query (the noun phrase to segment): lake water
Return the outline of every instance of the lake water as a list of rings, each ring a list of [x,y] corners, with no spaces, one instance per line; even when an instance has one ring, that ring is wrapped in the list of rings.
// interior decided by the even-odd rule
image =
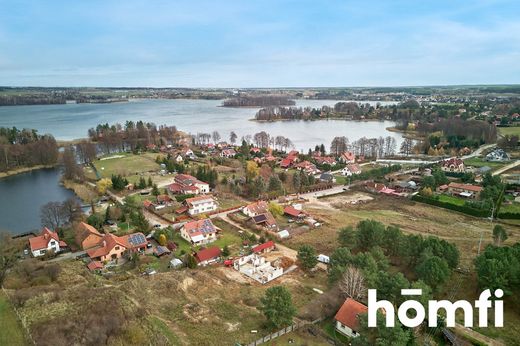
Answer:
[[[14,234],[21,233],[33,230],[39,230],[41,226],[40,217],[40,207],[50,201],[63,201],[71,197],[75,196],[73,192],[58,184],[61,174],[60,170],[56,168],[40,169],[0,179],[0,230],[7,230]]]
[[[265,131],[274,136],[282,135],[291,139],[296,149],[306,151],[310,148],[323,143],[327,148],[334,136],[347,136],[351,142],[362,137],[394,136],[399,144],[402,139],[401,134],[385,131],[386,127],[392,126],[393,122],[363,122],[336,120],[308,121],[299,121],[263,123],[250,121],[254,116],[258,108],[233,108],[217,107],[223,102],[219,100],[156,100],[142,99],[123,103],[101,104],[81,104],[17,106],[0,107],[0,126],[37,129],[41,133],[50,133],[58,139],[66,140],[87,137],[87,130],[101,123],[123,123],[127,120],[141,120],[158,124],[175,125],[178,129],[190,133],[218,131],[223,140],[228,140],[230,131],[235,131],[239,137]],[[296,100],[296,106],[320,107],[324,105],[333,106],[338,100]]]
[[[58,139],[65,140],[87,137],[88,129],[100,123],[123,123],[127,120],[141,120],[158,124],[175,125],[180,130],[191,133],[219,131],[223,140],[228,140],[230,131],[235,131],[239,137],[265,131],[273,136],[282,135],[291,139],[296,149],[306,151],[310,148],[323,143],[328,148],[334,136],[346,136],[351,141],[364,137],[394,136],[399,144],[403,137],[398,133],[386,131],[386,127],[392,126],[393,122],[364,122],[337,120],[305,121],[285,121],[266,123],[250,121],[254,116],[258,108],[230,108],[218,107],[222,101],[218,100],[133,100],[125,103],[101,104],[82,104],[19,106],[0,107],[0,126],[37,129],[41,133],[50,133]],[[0,179],[0,229],[8,230],[14,233],[20,233],[40,228],[40,207],[50,201],[62,201],[72,196],[72,192],[59,185],[59,169],[44,169],[21,174],[16,176]],[[296,100],[296,106],[310,107],[333,106],[338,100]]]

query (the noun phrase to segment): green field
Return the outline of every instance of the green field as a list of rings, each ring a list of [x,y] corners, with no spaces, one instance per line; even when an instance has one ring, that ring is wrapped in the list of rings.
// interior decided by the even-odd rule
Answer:
[[[479,167],[488,166],[493,170],[503,166],[508,163],[493,162],[489,162],[477,157],[473,157],[464,161],[465,166],[470,166]]]
[[[515,135],[520,136],[520,126],[515,126],[517,127],[499,127],[498,129],[500,134],[503,135]]]
[[[111,155],[109,159],[95,161],[94,165],[101,176],[109,178],[113,175],[120,174],[128,178],[129,182],[135,182],[139,180],[139,174],[159,170],[160,166],[154,161],[157,154],[147,153],[139,155],[127,154],[123,154]]]
[[[455,205],[463,206],[465,204],[465,200],[463,199],[447,195],[442,194],[440,195],[439,196],[439,200],[443,202],[449,203]]]
[[[22,327],[18,321],[16,315],[8,301],[6,296],[2,293],[0,293],[0,325],[2,329],[0,333],[0,345],[27,345],[27,344]]]

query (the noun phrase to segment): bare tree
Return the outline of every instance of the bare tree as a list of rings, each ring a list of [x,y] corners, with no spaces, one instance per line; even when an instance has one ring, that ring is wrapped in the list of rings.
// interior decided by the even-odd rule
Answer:
[[[213,131],[212,134],[212,138],[215,144],[219,142],[218,141],[222,138],[221,137],[218,131]]]
[[[331,143],[331,148],[330,150],[331,154],[335,156],[339,156],[343,153],[347,151],[348,141],[348,139],[344,136],[340,136],[342,137],[334,137],[334,138]]]
[[[341,280],[339,286],[341,290],[346,296],[356,300],[360,300],[366,296],[367,290],[365,284],[365,280],[363,275],[361,271],[357,268],[352,266],[348,266],[345,271]]]
[[[413,140],[409,138],[405,138],[400,148],[401,153],[406,154],[404,155],[409,156],[414,146]]]
[[[234,145],[236,142],[237,137],[238,137],[236,133],[233,131],[231,131],[230,136],[230,143]]]
[[[65,215],[63,205],[59,202],[49,202],[42,206],[40,210],[40,214],[41,222],[42,226],[46,227],[52,230],[56,230],[64,224],[66,216]]]

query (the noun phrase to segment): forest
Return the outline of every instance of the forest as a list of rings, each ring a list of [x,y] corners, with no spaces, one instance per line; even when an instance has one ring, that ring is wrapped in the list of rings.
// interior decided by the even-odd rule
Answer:
[[[36,130],[30,130],[26,129],[20,130],[15,127],[11,128],[0,127],[0,172],[41,165],[53,165],[57,163],[58,157],[58,147],[56,141],[52,135],[39,135]]]
[[[256,107],[279,106],[288,106],[295,105],[295,101],[292,100],[285,96],[277,95],[267,95],[265,96],[241,96],[224,100],[222,106],[225,107]]]

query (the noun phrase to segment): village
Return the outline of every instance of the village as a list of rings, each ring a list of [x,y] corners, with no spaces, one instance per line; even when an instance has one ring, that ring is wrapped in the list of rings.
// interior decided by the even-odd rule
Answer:
[[[504,195],[501,207],[485,205],[481,195],[492,193],[491,188],[501,182],[492,178],[499,175],[514,182],[520,171],[515,162],[504,150],[491,147],[479,156],[450,157],[427,164],[407,163],[368,159],[347,150],[338,155],[327,154],[323,148],[304,154],[297,151],[275,150],[268,145],[261,147],[243,141],[241,146],[224,142],[194,144],[183,138],[175,143],[159,146],[151,144],[133,153],[109,154],[83,167],[90,193],[97,195],[92,214],[86,219],[74,221],[68,229],[59,232],[46,228],[28,240],[24,255],[53,263],[74,263],[73,269],[80,263],[90,275],[108,280],[123,275],[131,275],[142,284],[156,285],[156,280],[180,278],[182,285],[193,285],[197,271],[208,280],[227,280],[230,288],[253,287],[257,290],[275,285],[305,285],[307,289],[297,305],[304,312],[308,304],[328,290],[327,279],[340,228],[368,219],[400,226],[403,230],[438,236],[449,241],[453,240],[461,249],[461,266],[469,268],[476,252],[484,246],[480,234],[462,238],[448,230],[449,222],[438,220],[439,215],[447,215],[486,234],[491,231],[486,221],[473,220],[471,216],[452,216],[453,212],[482,217],[520,215],[520,189],[508,188],[498,192]],[[356,337],[360,330],[358,315],[366,312],[366,306],[352,297],[333,293],[335,302],[343,298],[343,304],[333,306],[334,315],[317,316],[321,332],[313,332],[316,344],[328,339],[345,340]],[[250,342],[259,338],[255,326],[250,330],[230,326],[229,332],[241,329],[235,340]],[[520,234],[512,233],[510,239],[518,239]]]

